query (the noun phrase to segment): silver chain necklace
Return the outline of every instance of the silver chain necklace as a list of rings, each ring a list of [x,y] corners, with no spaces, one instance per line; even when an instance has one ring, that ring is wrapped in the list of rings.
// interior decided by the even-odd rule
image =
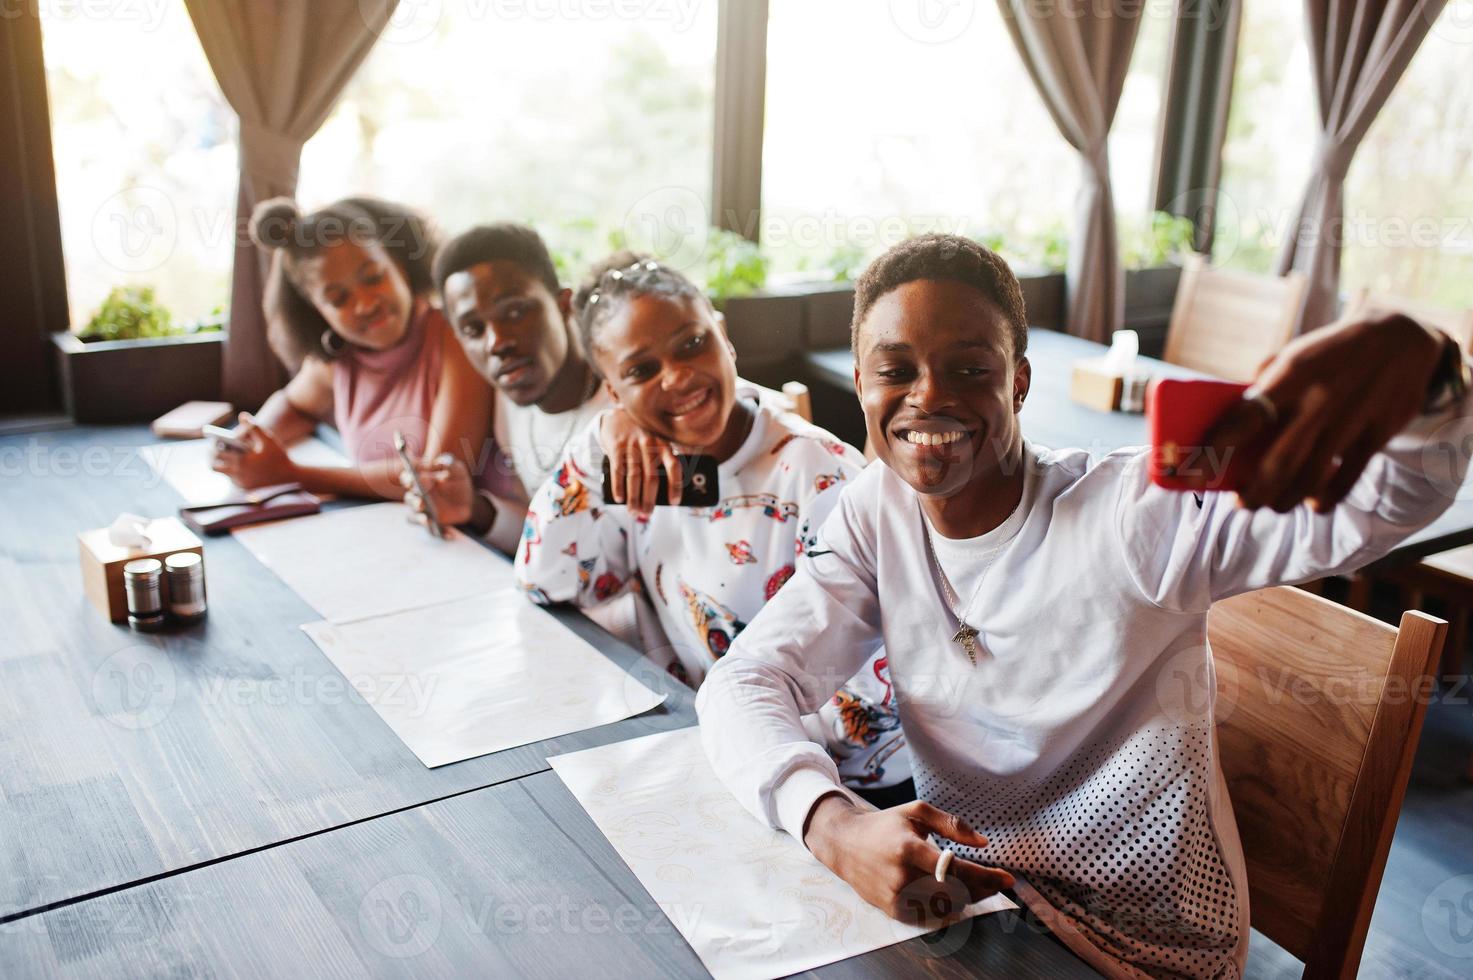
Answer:
[[[579,411],[596,392],[598,385],[598,378],[588,365],[584,365],[589,377],[589,383],[585,385],[583,397],[577,405],[566,413],[571,417],[568,427],[552,458],[550,467],[543,467],[543,456],[536,443],[536,416],[541,410],[535,405],[529,407],[525,414],[527,421],[527,445],[532,453],[533,460],[539,469],[551,469],[556,467],[578,426],[580,419]],[[543,412],[549,418],[554,417]]]
[[[932,543],[930,525],[922,511],[923,530],[928,555],[942,588],[943,599],[958,627],[952,638],[967,655],[972,665],[976,665],[979,631],[967,622],[964,615],[974,605],[994,561],[1001,547],[995,548],[989,553],[987,563],[980,576],[973,594],[965,607],[960,606],[960,601],[941,566]]]

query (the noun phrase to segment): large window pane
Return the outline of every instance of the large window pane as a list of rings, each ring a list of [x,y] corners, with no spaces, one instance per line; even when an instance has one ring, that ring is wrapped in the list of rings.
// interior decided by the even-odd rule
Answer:
[[[1396,89],[1370,129],[1349,171],[1346,190],[1346,236],[1342,282],[1347,294],[1365,288],[1450,307],[1473,307],[1473,88],[1467,75],[1473,50],[1473,0],[1453,0],[1445,8]]]
[[[1223,158],[1222,184],[1213,259],[1217,263],[1261,273],[1272,271],[1276,254],[1290,231],[1308,179],[1319,128],[1306,42],[1303,5],[1282,0],[1245,0],[1239,50]]]
[[[1014,50],[994,4],[934,5],[950,14],[930,22],[919,16],[924,5],[892,4],[882,0],[773,0],[770,7],[762,240],[778,272],[851,271],[865,259],[917,231],[953,232],[980,238],[1000,236],[1011,258],[1041,263],[1054,261],[1044,243],[1062,238],[1069,217],[1079,166],[1076,155],[1058,134]]]
[[[716,3],[666,0],[607,4],[448,0],[403,5],[326,124],[305,150],[299,197],[310,206],[353,193],[369,193],[421,206],[451,232],[492,220],[530,220],[548,237],[571,274],[608,249],[610,232],[641,227],[654,202],[694,200],[680,220],[702,222],[709,203]]]
[[[1177,0],[1146,0],[1143,6],[1141,24],[1109,139],[1111,181],[1118,220],[1125,235],[1144,228],[1150,220],[1161,123],[1160,115],[1165,92],[1167,62]]]
[[[181,0],[150,3],[97,5],[40,4],[67,283],[74,328],[85,325],[109,291],[120,285],[150,285],[178,323],[205,318],[228,303],[238,171],[235,117],[218,89]]]
[[[769,32],[762,240],[778,271],[794,277],[851,273],[866,259],[913,232],[953,231],[987,241],[1026,267],[1061,267],[1082,166],[1042,104],[993,3],[929,4],[863,0],[772,0]],[[1171,2],[1151,2],[1110,144],[1118,210],[1140,225],[1148,206]]]

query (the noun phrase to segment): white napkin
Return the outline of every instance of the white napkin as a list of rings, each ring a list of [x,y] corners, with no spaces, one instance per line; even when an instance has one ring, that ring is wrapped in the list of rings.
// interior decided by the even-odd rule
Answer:
[[[1139,351],[1139,338],[1135,330],[1116,330],[1112,336],[1111,346],[1104,356],[1104,366],[1106,373],[1121,377],[1130,377]]]
[[[134,548],[147,546],[150,540],[146,529],[150,523],[150,519],[129,513],[123,513],[109,525],[108,536],[110,543],[119,547]]]

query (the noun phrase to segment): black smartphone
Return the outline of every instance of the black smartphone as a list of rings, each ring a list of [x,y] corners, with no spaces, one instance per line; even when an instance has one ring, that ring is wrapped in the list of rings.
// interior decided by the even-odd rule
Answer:
[[[714,507],[720,500],[718,481],[718,465],[714,457],[706,455],[680,455],[683,480],[680,507]],[[656,505],[669,506],[668,475],[662,466],[658,471],[658,490]],[[605,501],[612,502],[614,498],[609,460],[605,458],[603,464],[603,496]]]

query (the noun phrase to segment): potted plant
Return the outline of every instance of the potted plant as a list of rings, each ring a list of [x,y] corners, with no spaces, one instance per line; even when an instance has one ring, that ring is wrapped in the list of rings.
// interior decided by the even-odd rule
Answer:
[[[1126,327],[1138,331],[1142,353],[1157,357],[1162,351],[1180,276],[1180,256],[1192,250],[1195,231],[1193,222],[1188,218],[1157,211],[1152,214],[1148,222],[1123,228],[1121,235],[1121,255],[1125,273],[1125,291]]]
[[[216,400],[220,397],[224,315],[218,310],[201,322],[180,326],[157,300],[153,287],[132,285],[114,288],[88,324],[77,332],[59,332],[52,335],[67,411],[78,423],[111,423],[148,421],[188,400]]]

